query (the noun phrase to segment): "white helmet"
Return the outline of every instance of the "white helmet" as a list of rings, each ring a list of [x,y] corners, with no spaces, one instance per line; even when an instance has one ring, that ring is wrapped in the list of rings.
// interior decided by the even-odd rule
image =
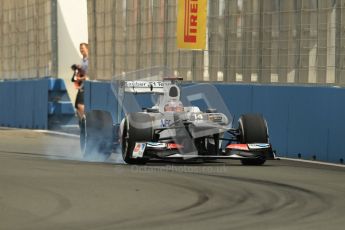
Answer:
[[[177,100],[170,100],[166,105],[165,103],[164,110],[166,112],[183,112],[184,110],[184,108],[182,102]]]

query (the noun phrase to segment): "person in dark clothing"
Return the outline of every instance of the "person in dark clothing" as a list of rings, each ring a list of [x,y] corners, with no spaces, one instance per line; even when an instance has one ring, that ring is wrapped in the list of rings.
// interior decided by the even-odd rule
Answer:
[[[79,120],[83,119],[84,113],[84,81],[88,79],[87,72],[88,74],[88,44],[86,43],[81,43],[80,46],[80,52],[82,55],[82,61],[80,65],[75,64],[71,66],[71,67],[74,72],[74,73],[71,80],[74,82],[75,86],[78,91],[75,102],[75,106]]]

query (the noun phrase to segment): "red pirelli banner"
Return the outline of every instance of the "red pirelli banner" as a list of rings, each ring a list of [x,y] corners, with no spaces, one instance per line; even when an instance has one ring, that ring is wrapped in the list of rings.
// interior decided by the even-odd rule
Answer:
[[[183,49],[195,49],[204,50],[206,47],[206,38],[207,16],[207,0],[178,0],[177,27],[177,44],[178,48]]]

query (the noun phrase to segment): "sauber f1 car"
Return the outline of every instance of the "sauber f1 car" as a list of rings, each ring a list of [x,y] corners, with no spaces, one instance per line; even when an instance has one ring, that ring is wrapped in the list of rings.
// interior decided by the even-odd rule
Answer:
[[[193,86],[183,87],[184,94],[179,86],[182,79],[170,71],[164,68],[155,67],[126,74],[122,76],[125,80],[119,80],[118,76],[113,79],[111,86],[117,100],[117,110],[114,114],[108,111],[94,110],[87,112],[82,122],[80,139],[82,152],[85,158],[92,158],[96,153],[106,159],[120,146],[123,159],[127,164],[143,164],[153,159],[173,160],[216,159],[238,159],[245,165],[263,165],[266,160],[275,158],[269,139],[267,123],[260,114],[245,114],[239,117],[237,128],[232,127],[232,116],[226,109],[220,97],[210,85]],[[149,108],[141,108],[135,99],[135,95],[140,96],[140,94],[153,94],[154,105]],[[203,99],[208,107],[203,110],[192,103],[197,99]],[[207,96],[217,97],[208,101]],[[214,101],[214,105],[210,105],[210,101]]]

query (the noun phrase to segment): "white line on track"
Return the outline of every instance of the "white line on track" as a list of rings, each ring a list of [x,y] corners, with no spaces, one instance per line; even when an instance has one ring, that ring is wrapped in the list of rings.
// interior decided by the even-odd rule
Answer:
[[[340,167],[345,168],[345,165],[341,164],[332,163],[317,161],[306,160],[300,159],[289,158],[281,157],[276,157],[279,159],[293,161],[299,162],[303,162],[307,163],[316,164],[330,166]]]
[[[66,133],[62,132],[53,131],[47,130],[33,130],[33,131],[41,133],[44,133],[57,135],[71,137],[79,138],[79,135]]]

